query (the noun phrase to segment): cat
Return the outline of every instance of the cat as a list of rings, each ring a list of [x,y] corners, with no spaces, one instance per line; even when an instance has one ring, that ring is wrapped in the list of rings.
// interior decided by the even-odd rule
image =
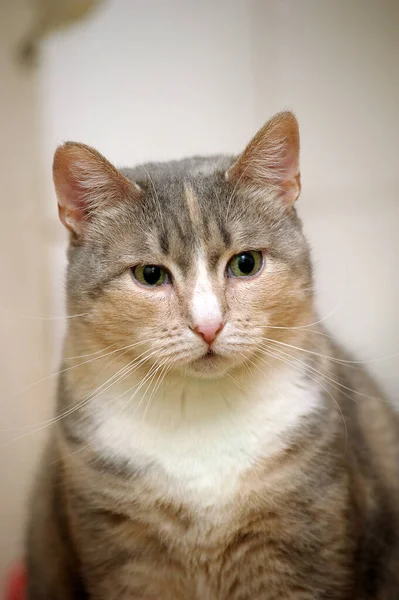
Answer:
[[[316,313],[310,250],[294,205],[300,193],[298,121],[290,111],[274,116],[257,134],[240,156],[212,156],[118,170],[94,149],[79,143],[64,143],[54,154],[54,179],[60,218],[69,231],[67,290],[68,326],[59,381],[56,419],[32,497],[27,546],[28,600],[317,600],[393,600],[399,598],[399,419],[368,374],[334,342]]]

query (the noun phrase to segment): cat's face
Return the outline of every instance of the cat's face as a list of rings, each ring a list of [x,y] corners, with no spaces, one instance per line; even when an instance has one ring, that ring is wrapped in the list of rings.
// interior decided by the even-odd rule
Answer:
[[[108,193],[108,201],[80,219],[74,229],[76,212],[86,205],[76,204],[60,216],[74,232],[69,254],[68,289],[69,312],[83,314],[75,331],[85,337],[96,350],[113,345],[124,350],[127,362],[137,358],[146,366],[155,365],[165,370],[178,369],[195,376],[216,377],[244,363],[252,364],[268,339],[288,339],[288,329],[305,323],[311,309],[311,271],[307,245],[295,212],[274,184],[265,186],[261,192],[250,185],[241,185],[234,176],[235,166],[225,175],[234,160],[224,157],[196,159],[162,165],[150,165],[122,174],[109,171],[118,181],[118,189]],[[88,171],[85,182],[75,186],[71,194],[84,190],[85,198],[90,192]],[[121,197],[114,201],[117,192]]]

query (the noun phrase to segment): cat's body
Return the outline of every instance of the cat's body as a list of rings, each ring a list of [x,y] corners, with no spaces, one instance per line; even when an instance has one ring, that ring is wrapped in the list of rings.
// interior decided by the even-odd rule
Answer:
[[[58,395],[58,420],[51,439],[34,496],[28,548],[28,599],[169,600],[394,600],[399,594],[399,426],[397,418],[367,375],[332,343],[315,314],[308,248],[292,205],[300,190],[296,160],[284,160],[283,144],[296,147],[294,118],[285,113],[266,126],[235,164],[230,157],[186,160],[162,165],[151,165],[124,172],[132,184],[90,149],[74,145],[64,147],[55,162],[55,178],[63,222],[72,230],[68,290],[70,318]],[[164,265],[170,274],[159,286],[146,287],[140,282],[144,271],[129,273],[129,265]],[[244,269],[251,258],[258,270],[245,278],[230,261],[239,254]],[[259,151],[275,171],[259,170]]]

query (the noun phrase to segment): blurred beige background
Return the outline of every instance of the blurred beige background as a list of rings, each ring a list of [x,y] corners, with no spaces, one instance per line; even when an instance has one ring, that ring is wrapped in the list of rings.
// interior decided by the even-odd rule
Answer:
[[[0,185],[1,195],[0,250],[1,279],[0,292],[1,359],[0,389],[0,584],[11,561],[21,556],[27,495],[46,430],[45,420],[51,416],[54,377],[42,380],[57,369],[63,330],[63,282],[65,262],[65,237],[56,215],[56,203],[51,182],[51,160],[56,145],[68,139],[90,143],[121,167],[144,160],[176,158],[192,153],[238,152],[272,113],[287,107],[294,109],[301,125],[303,190],[298,207],[313,247],[320,311],[327,324],[360,358],[372,361],[369,365],[393,401],[399,398],[399,323],[396,314],[399,297],[398,257],[399,253],[398,143],[399,135],[399,3],[395,0],[179,0],[107,0],[82,21],[47,37],[41,44],[37,67],[19,64],[15,51],[31,25],[36,4],[28,0],[0,0]]]

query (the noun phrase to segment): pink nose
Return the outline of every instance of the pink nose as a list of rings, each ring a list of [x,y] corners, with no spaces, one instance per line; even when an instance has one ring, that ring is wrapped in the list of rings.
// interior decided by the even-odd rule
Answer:
[[[193,328],[194,331],[203,337],[204,341],[210,345],[212,344],[215,339],[217,335],[223,328],[223,323],[219,321],[215,322],[207,322],[196,324]]]

